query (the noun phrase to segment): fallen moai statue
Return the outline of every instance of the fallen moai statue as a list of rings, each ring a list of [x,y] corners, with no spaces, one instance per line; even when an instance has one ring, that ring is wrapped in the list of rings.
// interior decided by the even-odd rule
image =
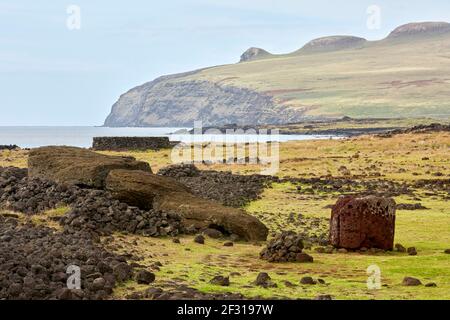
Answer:
[[[194,195],[190,192],[188,188],[171,178],[156,175],[148,172],[144,172],[128,170],[113,170],[109,174],[106,180],[106,189],[112,193],[114,197],[126,203],[137,206],[144,209],[152,207],[165,212],[175,212],[181,215],[186,227],[194,226],[195,228],[202,229],[212,227],[220,228],[228,233],[237,235],[246,240],[266,240],[268,233],[267,227],[256,218],[248,214],[244,210],[223,206],[217,202],[201,198]]]
[[[147,162],[138,161],[131,157],[111,156],[100,154],[83,148],[59,146],[52,146],[33,149],[30,151],[28,161],[28,174],[31,178],[35,177],[54,181],[58,183],[103,189],[105,185],[105,180],[109,172],[114,169],[140,170],[142,171],[151,172],[150,166]]]

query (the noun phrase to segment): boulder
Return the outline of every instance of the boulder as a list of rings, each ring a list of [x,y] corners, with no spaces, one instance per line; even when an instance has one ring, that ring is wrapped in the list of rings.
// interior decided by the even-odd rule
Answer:
[[[34,178],[36,177],[64,184],[83,186],[101,189],[105,187],[105,180],[109,172],[114,169],[141,170],[141,171],[152,172],[148,162],[136,161],[133,157],[110,156],[100,154],[83,148],[51,146],[47,147],[36,148],[30,151],[28,161],[28,173],[30,177]]]
[[[256,218],[248,214],[243,210],[224,206],[215,201],[203,199],[191,193],[189,189],[172,178],[156,175],[149,172],[144,172],[129,170],[112,170],[109,174],[106,180],[106,189],[112,193],[114,197],[126,203],[145,209],[153,208],[160,211],[179,214],[186,228],[194,227],[200,230],[211,228],[220,230],[230,234],[235,234],[246,240],[266,240],[268,233],[267,227]]]
[[[405,277],[403,280],[402,285],[405,286],[418,286],[422,285],[422,283],[419,279],[411,277]]]
[[[386,250],[392,250],[394,241],[396,204],[393,199],[373,196],[362,197],[354,196],[345,196],[340,198],[332,210],[330,226],[330,241],[332,245],[338,248],[354,249],[367,248],[376,248]]]

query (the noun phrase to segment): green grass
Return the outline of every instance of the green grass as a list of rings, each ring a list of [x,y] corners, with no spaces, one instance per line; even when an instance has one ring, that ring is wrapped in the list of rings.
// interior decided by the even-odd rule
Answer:
[[[181,237],[182,244],[175,244],[168,238],[158,239],[116,234],[113,241],[106,240],[104,245],[112,250],[142,257],[139,263],[149,268],[153,262],[160,261],[164,266],[156,272],[157,280],[152,286],[170,288],[172,282],[185,284],[205,292],[239,292],[247,297],[312,298],[319,294],[329,294],[338,299],[450,299],[450,255],[444,254],[444,250],[450,248],[450,204],[447,192],[424,190],[413,190],[419,201],[406,194],[395,198],[398,203],[419,203],[430,209],[412,211],[398,210],[397,215],[395,241],[406,247],[417,247],[418,256],[410,256],[400,253],[365,254],[353,253],[319,254],[313,250],[307,251],[316,260],[311,264],[274,264],[258,259],[264,244],[238,243],[233,247],[223,247],[224,240],[207,239],[205,245],[195,244],[191,236]],[[450,135],[445,133],[399,135],[388,139],[366,136],[343,140],[306,141],[283,143],[280,149],[280,176],[301,177],[340,176],[338,168],[344,164],[355,176],[379,171],[381,177],[361,176],[361,180],[381,179],[410,184],[419,179],[436,179],[434,172],[443,172],[442,180],[450,177]],[[308,184],[302,184],[300,193],[296,185],[289,183],[277,183],[263,192],[261,199],[249,203],[245,209],[265,222],[272,232],[279,232],[290,228],[297,231],[296,226],[289,225],[287,219],[292,212],[302,214],[306,217],[329,218],[331,210],[324,207],[336,202],[339,194],[335,192],[325,192],[307,193]],[[108,153],[134,156],[150,163],[154,171],[170,163],[170,151],[162,150],[158,152],[136,152]],[[366,284],[367,276],[366,269],[374,263],[381,268],[382,284],[387,285],[380,290],[368,290]],[[22,166],[26,164],[27,151],[0,153],[0,163]],[[224,165],[212,165],[199,168],[218,170],[231,170],[237,173],[259,173],[259,166]],[[259,272],[268,272],[278,287],[265,289],[251,285]],[[408,287],[400,286],[404,276],[418,277],[423,283],[437,282],[438,288]],[[131,292],[148,288],[133,281],[129,281],[115,289],[115,297],[120,298]],[[238,271],[240,275],[231,276],[231,287],[220,287],[208,283],[215,275],[227,275]],[[50,217],[64,214],[68,208],[59,208],[41,216],[34,216],[35,222],[53,226]],[[298,281],[305,275],[324,279],[329,285],[300,286]],[[296,284],[296,288],[289,288],[282,283],[286,280]]]

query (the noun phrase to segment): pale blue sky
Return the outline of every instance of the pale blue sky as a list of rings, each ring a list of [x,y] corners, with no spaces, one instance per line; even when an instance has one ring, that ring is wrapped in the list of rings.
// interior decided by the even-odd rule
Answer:
[[[404,23],[416,21],[450,21],[450,2],[446,0],[372,0],[316,0],[312,1],[292,0],[169,0],[159,1],[131,0],[125,1],[83,0],[60,1],[52,0],[0,0],[0,87],[1,99],[0,125],[101,125],[119,95],[131,88],[161,75],[191,70],[202,67],[236,62],[242,52],[251,46],[261,47],[274,53],[286,53],[296,50],[315,37],[337,34],[350,34],[378,40],[385,36],[394,28]],[[81,7],[81,29],[71,31],[66,27],[67,7],[72,4]],[[376,4],[381,8],[382,25],[380,30],[369,30],[366,25],[368,6]]]

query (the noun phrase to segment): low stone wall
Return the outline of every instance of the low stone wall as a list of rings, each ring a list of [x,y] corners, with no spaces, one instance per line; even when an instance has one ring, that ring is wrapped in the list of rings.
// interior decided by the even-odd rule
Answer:
[[[93,150],[115,151],[134,150],[156,150],[173,147],[171,142],[170,142],[168,137],[93,137]]]
[[[18,149],[20,148],[16,145],[0,145],[0,151],[3,150],[13,150]]]

